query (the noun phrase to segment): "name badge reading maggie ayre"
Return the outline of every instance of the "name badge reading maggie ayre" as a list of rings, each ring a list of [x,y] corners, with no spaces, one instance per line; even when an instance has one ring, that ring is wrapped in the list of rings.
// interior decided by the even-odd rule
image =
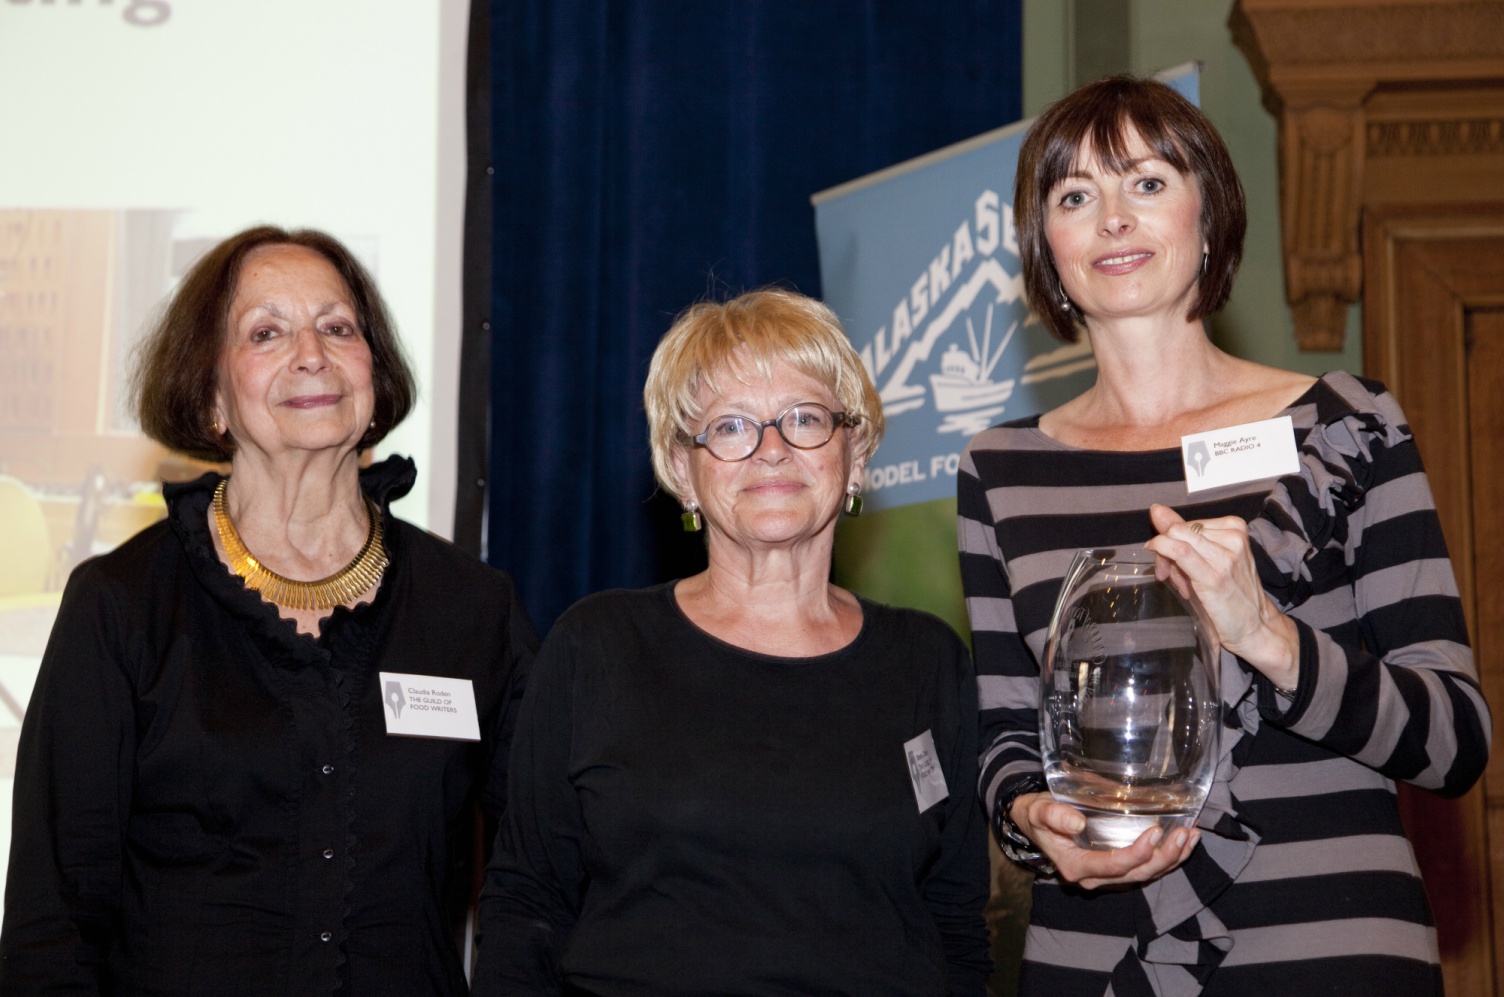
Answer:
[[[1182,453],[1187,491],[1191,493],[1245,482],[1278,477],[1298,472],[1299,466],[1292,421],[1288,415],[1273,419],[1240,425],[1182,437]]]
[[[481,740],[472,682],[468,679],[399,673],[379,672],[386,732],[391,735],[474,741]]]
[[[918,736],[904,743],[906,761],[919,812],[923,812],[948,797],[948,790],[938,758],[931,731],[927,730]]]

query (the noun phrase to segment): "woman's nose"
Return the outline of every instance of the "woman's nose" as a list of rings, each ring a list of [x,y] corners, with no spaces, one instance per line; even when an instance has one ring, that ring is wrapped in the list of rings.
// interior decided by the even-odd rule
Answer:
[[[329,366],[326,345],[322,336],[317,329],[311,326],[305,326],[296,333],[294,362],[297,369],[308,372],[316,372],[324,370]]]
[[[761,440],[757,448],[754,452],[753,457],[767,461],[774,462],[788,458],[791,449],[775,425],[764,427]]]
[[[1108,236],[1117,236],[1131,230],[1136,221],[1131,206],[1125,198],[1108,195],[1103,201],[1103,210],[1101,218],[1101,233]]]

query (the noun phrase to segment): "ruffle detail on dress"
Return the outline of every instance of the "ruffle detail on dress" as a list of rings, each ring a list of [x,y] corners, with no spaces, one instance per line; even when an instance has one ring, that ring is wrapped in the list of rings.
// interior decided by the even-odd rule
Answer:
[[[1330,543],[1346,543],[1347,515],[1362,502],[1368,483],[1376,448],[1389,448],[1412,438],[1399,406],[1387,392],[1376,394],[1350,374],[1338,372],[1325,375],[1316,385],[1316,421],[1298,448],[1299,472],[1280,478],[1265,500],[1261,513],[1249,526],[1255,560],[1263,586],[1283,611],[1305,603],[1311,593],[1311,575],[1307,562]]]
[[[163,493],[169,507],[168,520],[185,551],[195,577],[232,617],[236,618],[267,659],[281,667],[294,670],[327,663],[329,654],[317,642],[299,634],[295,621],[282,617],[275,607],[255,592],[245,588],[243,580],[231,573],[218,558],[208,524],[208,512],[212,493],[224,476],[211,472],[191,481],[164,484]],[[393,456],[360,471],[360,489],[381,508],[389,548],[394,530],[388,504],[410,492],[416,479],[416,466],[409,457]],[[334,607],[331,615],[351,611],[343,607]]]
[[[1243,821],[1230,785],[1238,770],[1237,749],[1242,740],[1256,733],[1260,723],[1252,675],[1232,654],[1223,651],[1219,662],[1223,717],[1216,774],[1196,824],[1202,829],[1201,845],[1183,865],[1141,889],[1135,911],[1135,947],[1124,955],[1112,974],[1112,994],[1150,993],[1166,997],[1194,997],[1232,946],[1231,933],[1209,907],[1236,879],[1251,859],[1260,838],[1258,831]]]
[[[1230,786],[1239,769],[1238,745],[1258,732],[1262,721],[1254,673],[1225,650],[1219,662],[1224,721],[1216,776],[1197,824],[1203,831],[1201,845],[1184,865],[1141,889],[1135,916],[1137,942],[1115,968],[1109,992],[1118,995],[1145,993],[1166,997],[1195,997],[1232,947],[1231,933],[1209,907],[1246,868],[1261,835],[1242,819]],[[1265,500],[1259,516],[1249,524],[1253,554],[1264,588],[1284,611],[1302,604],[1311,594],[1311,577],[1307,562],[1331,543],[1345,543],[1349,513],[1363,501],[1375,452],[1411,439],[1401,411],[1388,393],[1377,393],[1349,374],[1338,372],[1324,375],[1311,390],[1315,421],[1298,448],[1299,471],[1280,479]]]
[[[414,486],[417,474],[415,462],[409,456],[394,455],[360,470],[360,487],[384,512],[388,512],[390,503],[406,496]]]

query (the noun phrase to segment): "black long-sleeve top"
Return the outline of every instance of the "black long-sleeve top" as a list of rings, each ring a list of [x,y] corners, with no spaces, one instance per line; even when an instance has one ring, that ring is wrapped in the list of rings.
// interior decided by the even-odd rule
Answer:
[[[482,899],[480,957],[473,989],[477,997],[558,994],[565,985],[598,995],[981,995],[990,965],[982,909],[989,885],[983,816],[975,795],[976,693],[968,651],[948,626],[925,614],[862,602],[863,630],[846,649],[814,658],[773,658],[726,645],[696,628],[679,611],[671,584],[640,591],[603,593],[580,602],[557,623],[540,653],[514,741],[508,803]],[[931,735],[950,796],[921,809],[911,782],[905,742]]]
[[[334,611],[317,640],[301,634],[217,561],[206,515],[216,475],[168,490],[169,517],[108,554],[79,566],[68,583],[24,723],[17,762],[12,845],[0,947],[0,994],[288,995],[462,995],[467,990],[447,913],[456,835],[470,828],[468,803],[476,797],[495,814],[505,802],[505,751],[536,639],[507,577],[385,512],[386,503],[412,487],[412,462],[395,458],[362,473],[362,488],[381,505],[390,564],[372,604]],[[378,671],[470,678],[483,736],[480,742],[387,736]]]

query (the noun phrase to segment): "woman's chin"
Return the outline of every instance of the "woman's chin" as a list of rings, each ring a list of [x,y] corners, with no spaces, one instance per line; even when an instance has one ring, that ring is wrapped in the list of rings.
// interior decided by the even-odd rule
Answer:
[[[343,428],[328,427],[320,428],[308,427],[296,432],[278,434],[275,438],[266,440],[263,447],[254,437],[248,441],[252,447],[268,454],[302,455],[326,453],[336,455],[355,451],[362,436]]]
[[[809,515],[786,515],[769,514],[742,520],[723,531],[728,539],[739,546],[747,547],[770,548],[791,546],[815,537],[830,527],[834,517],[821,518]]]

